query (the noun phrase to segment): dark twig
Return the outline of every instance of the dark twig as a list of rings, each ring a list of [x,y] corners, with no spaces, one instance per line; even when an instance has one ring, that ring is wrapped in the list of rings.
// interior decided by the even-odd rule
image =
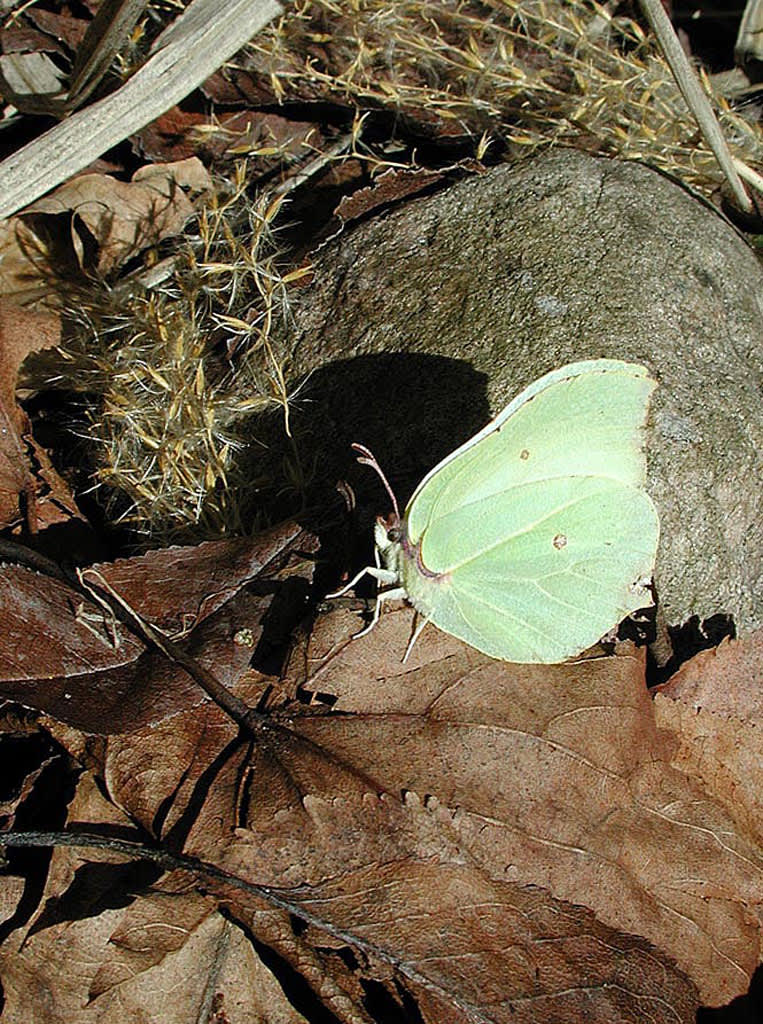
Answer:
[[[263,901],[313,926],[336,940],[362,951],[389,964],[410,981],[436,993],[476,1024],[489,1024],[489,1018],[475,1006],[456,997],[454,993],[384,947],[362,938],[360,934],[339,927],[313,913],[296,899],[288,899],[272,888],[251,883],[240,877],[229,873],[215,865],[185,854],[174,854],[155,847],[144,846],[139,843],[83,833],[30,831],[26,832],[0,832],[0,846],[19,847],[59,847],[104,849],[136,859],[151,860],[167,870],[179,870],[201,875],[257,897]],[[304,889],[307,901],[316,894]],[[300,890],[292,890],[297,896]]]
[[[181,667],[224,712],[242,728],[251,733],[267,728],[268,718],[250,707],[227,689],[217,678],[194,659],[178,644],[171,640],[141,616],[110,586],[101,573],[89,568],[72,572],[43,555],[15,542],[0,538],[0,558],[14,561],[38,572],[64,582],[90,603],[96,602],[107,606],[117,619],[144,642],[158,649],[171,661]]]

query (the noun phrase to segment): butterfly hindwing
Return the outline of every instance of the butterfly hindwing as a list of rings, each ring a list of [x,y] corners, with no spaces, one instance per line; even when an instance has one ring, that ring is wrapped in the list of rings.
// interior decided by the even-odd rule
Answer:
[[[481,432],[437,466],[419,485],[405,514],[410,549],[420,544],[419,558],[402,558],[402,582],[413,603],[437,626],[493,656],[514,661],[555,662],[579,653],[632,611],[651,603],[638,580],[651,576],[659,530],[656,510],[643,488],[645,464],[641,433],[653,384],[643,367],[612,360],[593,360],[557,370],[531,385]]]
[[[531,527],[479,551],[438,578],[422,577],[413,563],[403,564],[403,583],[413,602],[439,627],[491,655],[513,661],[553,662],[563,660],[590,646],[611,627],[633,611],[651,603],[644,590],[633,583],[651,572],[657,528],[655,508],[644,492],[618,481],[590,482],[586,478],[575,502],[560,501],[549,515],[535,521]],[[551,498],[553,486],[544,487],[545,498]]]

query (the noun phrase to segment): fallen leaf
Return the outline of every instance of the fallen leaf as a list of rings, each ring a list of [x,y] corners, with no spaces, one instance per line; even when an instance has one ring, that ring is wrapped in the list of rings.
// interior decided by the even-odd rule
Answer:
[[[39,907],[26,926],[15,930],[0,950],[0,971],[4,992],[3,1023],[29,1021],[32,1012],[35,1024],[83,1024],[161,1019],[164,1024],[186,1024],[188,1020],[266,1019],[274,1024],[301,1024],[305,1018],[293,1009],[279,984],[243,931],[219,912],[214,900],[193,890],[194,879],[183,872],[164,874],[150,862],[124,863],[124,857],[110,852],[56,847]],[[125,836],[133,832],[127,817],[104,798],[88,772],[80,780],[69,814],[69,830],[91,826]]]
[[[294,729],[386,792],[412,791],[433,796],[453,811],[453,824],[462,844],[491,877],[544,886],[556,897],[591,908],[599,919],[620,930],[641,935],[668,954],[696,982],[705,1001],[718,1005],[745,991],[761,954],[760,922],[755,912],[763,903],[763,857],[717,802],[708,799],[692,778],[670,767],[674,743],[657,729],[640,659],[629,657],[599,659],[552,667],[520,666],[495,662],[433,630],[424,632],[408,663],[391,669],[392,652],[404,651],[411,624],[409,610],[383,616],[383,628],[350,645],[337,612],[312,640],[305,687],[335,694],[334,717],[302,717],[294,721]]]
[[[213,126],[206,115],[175,107],[151,123],[134,136],[133,145],[146,157],[156,162],[183,159],[193,155],[202,155],[206,162],[211,158],[245,156],[251,169],[251,177],[255,178],[283,164],[291,166],[313,156],[326,143],[317,123],[296,121],[278,115],[249,109],[236,111],[219,117]]]
[[[43,52],[51,52],[63,56],[67,56],[67,48],[58,40],[53,38],[45,32],[30,26],[17,24],[0,30],[0,43],[3,54],[16,53]]]
[[[77,176],[13,217],[0,221],[0,257],[3,267],[0,294],[18,303],[57,306],[60,298],[51,288],[50,279],[52,265],[60,274],[79,275],[83,270],[108,274],[146,247],[156,245],[161,239],[179,234],[188,218],[196,213],[194,201],[211,187],[211,180],[202,163],[195,157],[172,164],[147,166],[138,170],[130,183],[102,173],[88,173]]]
[[[566,904],[539,890],[486,878],[479,869],[467,864],[423,863],[410,859],[343,873],[315,888],[289,891],[297,913],[331,920],[340,955],[347,945],[370,964],[359,974],[387,981],[390,991],[415,1000],[415,1014],[430,1024],[509,1024],[544,1024],[561,1021],[609,1022],[694,1021],[697,994],[672,963],[645,942],[604,927],[588,910]],[[323,951],[330,944],[315,931],[313,939]],[[332,959],[324,954],[325,973],[331,975]]]
[[[311,668],[292,685],[333,690],[339,698],[334,709],[293,704],[272,708],[253,738],[246,738],[210,704],[105,744],[102,767],[110,795],[165,846],[190,854],[289,901],[293,913],[370,960],[367,976],[378,977],[378,965],[401,972],[419,1004],[441,1008],[424,1019],[472,1020],[575,1019],[636,1021],[646,1005],[657,1019],[689,1020],[696,995],[671,960],[683,952],[684,969],[706,972],[710,940],[703,934],[687,954],[697,927],[692,920],[677,928],[672,911],[648,892],[647,879],[631,879],[629,863],[611,864],[613,838],[629,828],[645,847],[633,855],[637,865],[652,841],[649,812],[629,789],[628,767],[656,731],[649,718],[650,702],[631,693],[643,687],[643,666],[636,658],[604,659],[581,666],[554,738],[545,734],[544,692],[558,710],[558,681],[536,676],[533,713],[522,673],[446,639],[447,653],[432,664],[425,644],[410,671],[399,664],[403,631],[394,612],[364,641],[347,643],[349,615],[336,613],[294,662]],[[245,896],[208,883],[256,933],[261,909],[252,910]],[[601,766],[567,746],[568,716],[597,751]],[[618,884],[620,929],[593,912],[592,901],[615,917],[614,898],[600,899],[595,887]],[[744,943],[747,960],[754,956],[754,927],[743,928],[733,914],[729,947]],[[713,870],[730,891],[737,881],[736,861],[731,856]],[[603,680],[611,691],[603,707],[576,706]],[[370,676],[368,665],[385,663],[385,651],[398,676]],[[288,936],[268,933],[266,940],[292,958]],[[748,978],[739,967],[730,974],[733,985],[746,988]],[[672,898],[691,904],[690,884]],[[669,872],[662,881],[668,898],[676,880]],[[568,881],[571,860],[581,875],[575,886]],[[252,703],[240,680],[233,684],[237,695]],[[375,710],[365,710],[365,695],[375,692]],[[329,672],[323,642],[335,651]],[[624,879],[629,903],[622,911]],[[359,691],[347,697],[354,677]],[[592,909],[571,908],[568,900]]]
[[[209,124],[209,118],[204,112],[183,109],[176,105],[148,124],[131,138],[133,147],[143,158],[159,164],[169,161],[185,160],[197,156],[200,147],[194,137],[194,129]]]
[[[193,199],[211,189],[211,179],[200,160],[193,157],[173,164],[159,165],[149,164],[136,171],[129,183],[105,175],[88,173],[78,175],[28,207],[19,215],[29,224],[42,215],[49,217],[67,215],[71,217],[70,228],[71,245],[82,268],[88,270],[90,257],[86,252],[86,243],[79,231],[83,225],[97,249],[94,266],[100,274],[108,274],[145,248],[180,233],[187,220],[195,214]]]
[[[363,1000],[374,985],[401,1005],[412,1000],[426,1024],[519,1021],[693,1021],[699,1001],[720,1005],[746,990],[759,959],[763,869],[760,852],[692,778],[670,766],[673,740],[658,729],[643,676],[643,658],[631,653],[556,666],[523,666],[494,661],[434,629],[425,631],[407,664],[399,662],[411,627],[411,610],[387,612],[371,634],[352,642],[356,616],[339,609],[319,616],[313,634],[295,649],[283,691],[268,695],[262,680],[243,672],[228,682],[233,693],[260,712],[251,735],[243,734],[216,706],[207,702],[103,741],[88,754],[111,799],[164,848],[202,861],[195,883],[224,903],[231,916],[303,975],[340,1020],[364,1021]],[[72,737],[51,720],[47,727],[64,744]]]
[[[33,473],[32,454],[44,455],[31,439],[31,428],[28,418],[16,401],[17,376],[21,364],[30,353],[55,346],[60,341],[60,321],[56,315],[25,310],[0,300],[0,527],[17,526],[24,520],[28,532],[35,533],[46,525],[67,520],[77,511],[68,489],[47,460],[41,476],[39,462]]]
[[[443,180],[444,175],[441,171],[423,170],[414,171],[391,169],[376,177],[372,186],[360,189],[340,201],[335,212],[342,222],[348,223],[408,198],[422,193]]]
[[[2,884],[0,888],[0,925],[3,925],[16,914],[26,886],[26,880],[21,876],[5,873],[2,878]]]
[[[0,299],[11,301],[19,306],[44,306],[55,308],[58,300],[54,293],[49,280],[50,275],[51,251],[47,238],[40,238],[29,224],[21,217],[0,219],[0,256],[3,272],[0,282]]]
[[[70,13],[59,13],[48,11],[36,5],[25,10],[24,14],[38,29],[65,43],[71,52],[75,52],[80,46],[88,27],[89,23],[87,19],[75,17]]]
[[[0,637],[0,697],[43,712],[87,733],[100,734],[130,730],[172,715],[207,698],[185,670],[154,649],[67,584],[19,566],[0,566],[0,618],[5,625]],[[264,618],[280,585],[273,579],[285,564],[295,577],[305,570],[292,557],[309,549],[312,541],[296,524],[285,524],[257,537],[207,543],[195,547],[154,550],[145,555],[94,567],[119,596],[145,619],[173,634],[186,634],[185,649],[226,684],[246,670],[264,636]],[[262,592],[254,594],[244,588],[256,580]]]
[[[697,779],[706,793],[724,807],[740,829],[745,831],[755,843],[763,844],[763,631],[737,640],[725,640],[716,648],[704,651],[683,665],[667,683],[654,689],[656,725],[671,732],[678,743],[670,761],[674,767]]]
[[[149,824],[163,845],[197,856],[288,903],[292,915],[311,927],[294,930],[257,895],[217,879],[204,879],[205,891],[215,892],[239,921],[314,982],[340,1020],[357,1019],[339,1011],[339,993],[352,994],[343,948],[354,949],[355,973],[366,986],[399,976],[410,998],[415,998],[426,1021],[459,1021],[640,1020],[649,1012],[655,1020],[691,1020],[697,1001],[693,988],[664,956],[641,939],[617,934],[584,909],[571,907],[549,895],[490,875],[457,845],[450,810],[410,797],[375,793],[373,780],[276,721],[258,733],[255,742],[244,739],[209,705],[132,738],[111,737],[103,766],[110,794],[140,821]],[[309,937],[320,960],[311,965],[303,944]]]

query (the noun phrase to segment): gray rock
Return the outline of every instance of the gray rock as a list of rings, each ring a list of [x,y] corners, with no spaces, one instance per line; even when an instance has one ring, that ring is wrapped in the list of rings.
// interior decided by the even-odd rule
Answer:
[[[306,459],[315,459],[324,480],[347,476],[382,509],[387,505],[375,481],[352,471],[346,444],[355,439],[373,448],[403,503],[424,471],[473,433],[525,385],[548,370],[583,357],[617,357],[646,363],[658,381],[648,432],[649,489],[661,513],[662,533],[656,576],[660,602],[669,623],[678,624],[693,615],[733,614],[738,628],[748,629],[763,623],[763,563],[761,385],[763,365],[763,272],[746,242],[715,211],[669,179],[638,164],[592,158],[575,151],[558,150],[514,167],[501,167],[367,220],[330,242],[315,258],[316,277],[295,311],[291,339],[297,378],[311,371],[296,415]]]

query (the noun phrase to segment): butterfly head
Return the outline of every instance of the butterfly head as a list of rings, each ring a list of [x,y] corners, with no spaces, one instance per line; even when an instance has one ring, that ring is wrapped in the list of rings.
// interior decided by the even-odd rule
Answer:
[[[386,516],[377,516],[374,528],[374,538],[376,550],[383,567],[397,571],[402,550],[402,543],[403,529],[398,512],[393,512]]]
[[[396,497],[375,457],[371,451],[361,444],[353,443],[351,447],[357,454],[357,460],[360,464],[368,466],[374,470],[381,480],[392,503],[393,511],[386,517],[381,516],[377,517],[374,529],[374,536],[377,559],[388,569],[397,571],[399,567],[404,530]]]

